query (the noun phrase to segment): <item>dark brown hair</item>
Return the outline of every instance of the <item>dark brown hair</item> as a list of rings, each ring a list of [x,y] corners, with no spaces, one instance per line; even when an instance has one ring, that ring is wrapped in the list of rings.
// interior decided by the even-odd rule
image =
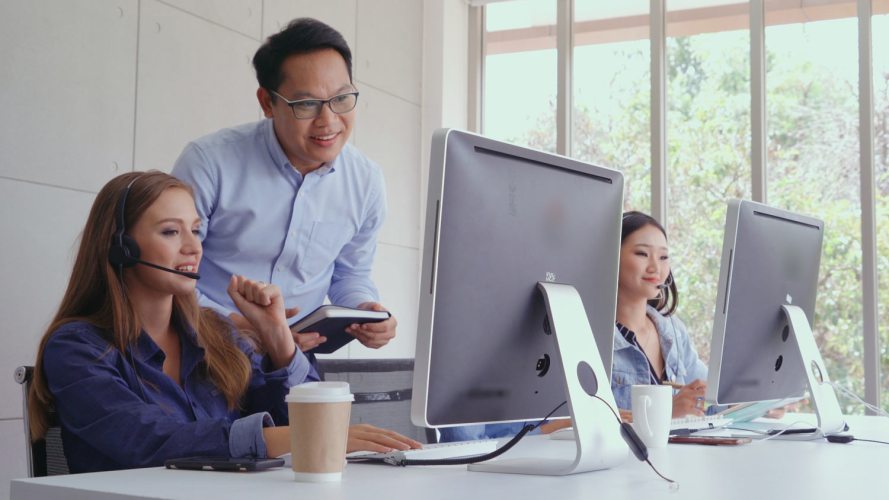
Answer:
[[[114,235],[117,230],[117,207],[126,187],[132,183],[127,195],[124,217],[124,227],[133,227],[145,211],[168,189],[181,189],[194,196],[190,186],[162,171],[124,173],[109,181],[96,196],[80,239],[79,247],[67,288],[58,310],[40,341],[29,398],[29,413],[32,441],[44,437],[48,425],[47,410],[52,406],[52,398],[43,370],[43,355],[47,342],[58,328],[69,322],[80,321],[91,323],[104,332],[110,348],[123,352],[135,344],[142,331],[142,325],[131,302],[126,294],[116,268],[110,264],[108,257]],[[250,362],[234,341],[230,326],[213,310],[200,308],[195,293],[173,297],[173,316],[196,331],[198,344],[205,350],[204,367],[206,375],[224,395],[230,408],[236,407],[248,385],[251,371]]]

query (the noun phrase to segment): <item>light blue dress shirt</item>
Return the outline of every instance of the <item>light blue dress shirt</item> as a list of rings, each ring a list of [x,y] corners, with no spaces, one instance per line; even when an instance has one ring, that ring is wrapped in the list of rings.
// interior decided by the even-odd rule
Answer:
[[[335,304],[354,307],[365,301],[379,301],[379,294],[370,277],[376,246],[376,238],[386,214],[384,181],[380,168],[348,143],[335,160],[303,177],[289,162],[276,137],[271,119],[222,130],[189,143],[176,162],[172,174],[194,187],[197,210],[202,220],[203,255],[198,284],[201,304],[228,315],[237,310],[226,292],[231,275],[237,274],[279,285],[287,307],[300,307],[300,312],[295,321],[323,303],[326,295]]]
[[[706,382],[708,373],[707,367],[700,359],[690,340],[685,324],[673,315],[665,317],[652,307],[647,305],[647,314],[656,327],[659,335],[661,350],[664,357],[666,376],[669,381],[684,384],[700,379]],[[614,339],[612,375],[612,388],[618,408],[631,409],[630,387],[635,384],[651,384],[656,383],[652,378],[646,356],[637,346],[626,340],[617,328],[614,328]]]

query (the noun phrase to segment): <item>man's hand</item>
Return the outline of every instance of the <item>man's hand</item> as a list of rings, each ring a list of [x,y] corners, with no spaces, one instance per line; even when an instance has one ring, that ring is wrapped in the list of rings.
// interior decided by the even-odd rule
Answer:
[[[396,334],[397,321],[394,316],[390,316],[387,320],[375,323],[366,323],[362,325],[354,324],[346,328],[346,332],[358,339],[364,345],[370,348],[377,349],[387,344]],[[387,311],[381,304],[374,302],[366,302],[359,305],[358,308],[367,310],[380,311]]]
[[[291,328],[291,335],[296,344],[302,352],[306,352],[325,342],[327,339],[316,332],[299,332]],[[286,316],[288,319],[297,315],[300,309],[296,307],[285,309]]]
[[[297,332],[292,330],[292,335],[299,348],[303,352],[307,352],[326,342],[327,337],[322,336],[317,332]]]

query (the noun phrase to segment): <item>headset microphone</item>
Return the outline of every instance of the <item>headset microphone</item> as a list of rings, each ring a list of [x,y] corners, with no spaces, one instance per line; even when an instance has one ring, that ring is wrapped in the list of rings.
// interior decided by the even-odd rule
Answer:
[[[181,275],[196,280],[200,279],[200,274],[191,272],[181,271],[170,268],[165,267],[145,261],[139,259],[135,259],[135,263],[144,265],[160,270],[175,274]]]
[[[116,229],[109,252],[109,262],[113,265],[118,267],[118,272],[122,275],[122,270],[140,264],[171,273],[187,277],[195,280],[200,279],[200,275],[196,273],[181,271],[165,267],[139,259],[140,255],[140,250],[136,241],[125,233],[125,210],[126,200],[131,187],[139,177],[135,177],[122,191],[118,201]]]

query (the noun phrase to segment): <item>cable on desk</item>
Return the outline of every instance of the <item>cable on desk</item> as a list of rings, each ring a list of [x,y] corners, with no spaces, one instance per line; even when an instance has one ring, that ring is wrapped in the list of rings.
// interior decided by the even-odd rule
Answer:
[[[878,440],[864,439],[854,438],[853,436],[852,441],[872,442],[870,443],[874,443],[883,444],[889,445],[889,442],[882,441]]]
[[[545,416],[544,419],[536,424],[526,424],[512,439],[502,446],[492,452],[483,455],[446,459],[401,459],[389,457],[379,461],[392,465],[403,466],[453,465],[467,465],[481,462],[493,459],[501,455],[510,449],[522,439],[526,434],[547,422],[550,416],[568,402],[563,401]]]

